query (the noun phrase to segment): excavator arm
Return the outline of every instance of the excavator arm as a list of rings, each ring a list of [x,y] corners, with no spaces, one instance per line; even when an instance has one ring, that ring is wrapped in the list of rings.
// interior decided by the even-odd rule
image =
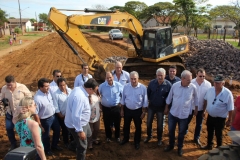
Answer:
[[[87,26],[94,26],[115,27],[119,27],[124,28],[136,37],[135,44],[135,49],[141,48],[141,37],[143,33],[142,25],[140,23],[135,17],[131,15],[126,12],[112,11],[101,11],[85,9],[84,12],[92,12],[88,15],[72,15],[68,16],[62,13],[56,8],[52,7],[49,12],[48,16],[48,20],[51,22],[55,29],[73,51],[81,59],[83,63],[85,63],[81,57],[74,48],[68,40],[69,38],[85,52],[90,56],[90,60],[89,64],[90,70],[95,71],[98,69],[99,64],[103,65],[104,70],[107,68],[107,64],[102,64],[102,60],[98,56],[83,34],[79,28],[80,25]]]

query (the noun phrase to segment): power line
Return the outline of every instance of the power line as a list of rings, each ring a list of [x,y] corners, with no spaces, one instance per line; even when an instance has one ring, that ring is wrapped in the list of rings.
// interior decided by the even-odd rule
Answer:
[[[18,9],[18,8],[6,6],[1,4],[0,6],[8,7],[9,8]]]

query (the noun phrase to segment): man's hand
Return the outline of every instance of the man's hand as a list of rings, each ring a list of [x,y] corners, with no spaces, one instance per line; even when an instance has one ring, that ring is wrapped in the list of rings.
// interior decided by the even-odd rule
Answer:
[[[43,134],[45,131],[45,129],[41,126],[43,125],[39,125]]]
[[[65,116],[60,113],[59,112],[58,117],[63,120],[64,120]]]
[[[230,127],[231,125],[231,121],[229,120],[227,121],[226,122],[226,127]]]
[[[85,132],[78,132],[78,135],[81,140],[85,140],[86,138]]]
[[[143,119],[145,116],[146,112],[142,112],[141,117],[139,118]]]
[[[167,106],[164,111],[164,115],[168,115],[169,114],[169,110]]]
[[[198,112],[199,111],[195,109],[194,112],[194,116],[197,116]]]

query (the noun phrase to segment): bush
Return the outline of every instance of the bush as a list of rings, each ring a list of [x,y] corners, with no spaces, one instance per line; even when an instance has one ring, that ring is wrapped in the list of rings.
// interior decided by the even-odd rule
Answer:
[[[14,32],[15,33],[19,34],[22,33],[21,29],[19,27],[15,27]]]

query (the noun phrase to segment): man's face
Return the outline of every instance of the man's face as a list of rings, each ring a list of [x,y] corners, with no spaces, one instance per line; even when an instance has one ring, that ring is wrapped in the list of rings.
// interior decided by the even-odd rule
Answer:
[[[54,76],[54,81],[57,82],[57,79],[61,77],[61,72],[56,72]]]
[[[106,79],[109,85],[112,85],[113,83],[113,77],[111,73],[107,73],[106,75]]]
[[[161,83],[163,82],[165,78],[165,74],[161,73],[162,72],[157,72],[157,74],[156,74],[158,82]]]
[[[49,87],[49,83],[44,83],[42,88],[41,86],[40,89],[43,93],[48,93]]]
[[[115,72],[119,74],[122,72],[122,64],[121,63],[117,63],[115,66]]]
[[[63,82],[60,82],[58,86],[61,91],[66,91],[67,86],[65,81],[61,81]]]
[[[97,85],[94,89],[90,88],[86,88],[87,93],[90,95],[97,93],[98,87]]]
[[[16,82],[9,82],[11,83],[6,83],[7,88],[10,90],[14,89],[16,86]]]
[[[89,68],[88,66],[83,66],[83,71],[82,69],[83,74],[88,74]]]
[[[191,75],[187,75],[183,78],[181,78],[182,86],[186,87],[189,86],[190,82],[191,84],[192,76]]]
[[[196,75],[196,79],[201,82],[203,82],[205,78],[205,72],[201,73],[202,72],[198,72]]]
[[[224,81],[219,82],[215,82],[214,80],[214,85],[215,89],[218,89],[219,90],[220,88],[221,90],[224,85],[225,84]]]
[[[131,75],[130,77],[131,81],[131,85],[134,87],[136,87],[138,84],[138,76],[136,75]]]
[[[172,68],[170,68],[169,71],[169,75],[172,79],[173,78],[175,77],[177,72],[176,73],[176,69]]]

